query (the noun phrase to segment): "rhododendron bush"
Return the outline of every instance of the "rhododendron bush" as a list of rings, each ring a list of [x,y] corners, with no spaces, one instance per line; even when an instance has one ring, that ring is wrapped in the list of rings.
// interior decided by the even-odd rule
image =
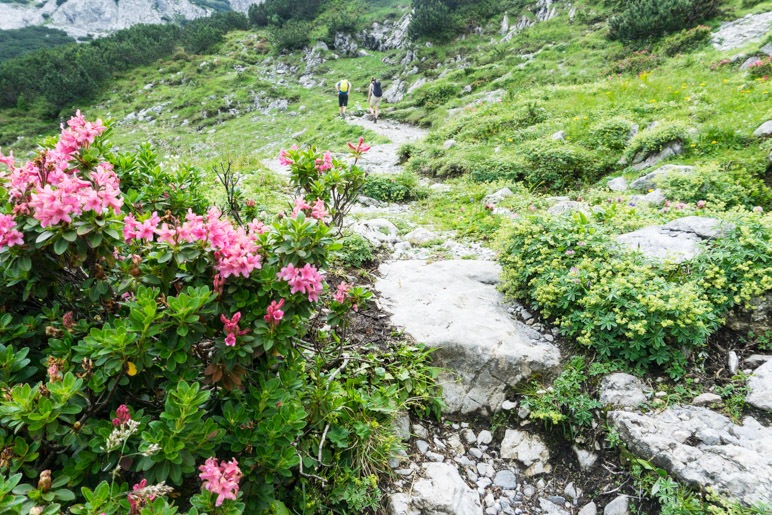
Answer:
[[[257,513],[282,501],[310,513],[345,501],[347,484],[374,484],[356,478],[364,469],[347,458],[353,443],[375,437],[361,428],[388,422],[387,415],[399,407],[398,385],[380,384],[377,388],[394,388],[363,402],[364,382],[355,393],[332,380],[347,374],[348,355],[323,349],[347,323],[348,314],[365,306],[369,292],[346,282],[327,287],[325,270],[336,247],[331,221],[346,205],[327,202],[357,193],[360,171],[313,149],[302,154],[313,162],[316,178],[296,185],[307,194],[285,213],[236,225],[215,207],[201,209],[202,197],[191,191],[171,199],[154,184],[144,190],[137,180],[127,197],[119,179],[139,172],[151,151],[144,146],[138,154],[114,154],[107,139],[109,131],[100,121],[89,122],[79,113],[64,126],[60,136],[24,163],[1,153],[0,236],[0,498],[1,513],[173,513],[172,503],[192,513]],[[398,445],[387,430],[378,444],[392,451]],[[291,167],[302,151],[292,150],[281,157]],[[366,149],[362,141],[351,147],[356,160]],[[191,201],[188,210],[179,201],[184,197]],[[327,495],[327,506],[317,500]]]

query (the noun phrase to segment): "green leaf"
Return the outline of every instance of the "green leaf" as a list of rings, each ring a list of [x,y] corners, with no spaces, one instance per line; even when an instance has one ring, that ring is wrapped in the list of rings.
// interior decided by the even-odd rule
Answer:
[[[58,239],[54,245],[54,252],[58,255],[62,255],[67,249],[69,244],[67,240],[63,239]]]
[[[62,234],[62,238],[65,240],[69,242],[74,242],[77,238],[77,233],[74,231],[67,231]]]

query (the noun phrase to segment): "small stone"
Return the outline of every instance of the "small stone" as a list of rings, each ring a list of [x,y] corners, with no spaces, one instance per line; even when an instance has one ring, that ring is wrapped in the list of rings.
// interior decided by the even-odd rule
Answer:
[[[446,445],[441,441],[437,438],[435,437],[433,440],[434,444],[440,449],[442,450],[446,449]]]
[[[521,406],[519,410],[518,411],[518,417],[521,419],[526,419],[530,414],[530,410],[529,408],[525,406]]]
[[[474,444],[476,441],[476,436],[474,432],[470,429],[466,429],[463,433],[464,438],[467,443],[470,444]]]
[[[497,511],[495,507],[488,507],[487,509],[486,507],[485,514],[488,515],[496,515]]]
[[[507,400],[505,400],[501,405],[501,409],[507,411],[511,410],[517,406],[517,404],[518,403]]]
[[[478,459],[482,458],[483,454],[483,452],[478,448],[472,448],[469,450],[469,454],[475,458]]]
[[[487,430],[484,430],[479,433],[477,437],[477,441],[482,444],[487,444],[491,443],[493,438],[491,432]]]
[[[597,513],[597,507],[595,503],[591,502],[586,505],[579,511],[577,515],[596,515]]]
[[[581,497],[582,493],[581,489],[576,487],[572,481],[565,486],[564,490],[564,494],[571,498],[575,500]]]
[[[531,498],[536,493],[536,489],[534,486],[530,485],[524,485],[522,493],[525,498]]]
[[[417,440],[416,442],[416,446],[420,453],[422,454],[426,454],[430,447],[429,443],[423,440]]]
[[[565,498],[561,496],[557,496],[553,495],[548,497],[548,500],[554,504],[561,506],[562,505],[566,502]]]
[[[692,405],[699,406],[708,406],[712,404],[717,404],[722,403],[722,399],[719,395],[712,393],[704,393],[699,395],[692,400]]]
[[[484,502],[487,507],[493,507],[495,503],[495,499],[492,493],[488,493],[485,497]]]
[[[589,451],[580,448],[574,445],[572,448],[577,458],[578,463],[579,461],[580,468],[584,471],[590,470],[598,459],[598,455]]]
[[[731,350],[728,354],[728,367],[730,374],[735,375],[739,369],[739,359],[737,353]]]
[[[479,489],[484,489],[491,485],[491,479],[487,477],[480,477],[477,482],[476,480],[476,485],[477,485]]]
[[[505,489],[512,489],[516,488],[517,484],[516,475],[510,470],[502,470],[497,472],[494,479],[494,484],[501,487]]]
[[[407,469],[399,469],[395,470],[395,473],[399,475],[406,476],[412,475],[414,470],[411,468]]]
[[[428,432],[426,428],[419,424],[413,424],[412,427],[412,431],[415,436],[422,439],[428,439]]]
[[[445,457],[444,456],[440,454],[435,452],[430,451],[425,454],[425,455],[428,460],[435,462],[444,462]]]
[[[629,514],[629,497],[626,495],[620,495],[608,504],[604,509],[604,515],[625,515]]]

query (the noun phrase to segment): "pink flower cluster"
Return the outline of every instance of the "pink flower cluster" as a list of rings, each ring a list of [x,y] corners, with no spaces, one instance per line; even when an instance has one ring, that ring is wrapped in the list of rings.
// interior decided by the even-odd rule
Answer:
[[[331,153],[328,151],[323,154],[323,159],[315,159],[315,167],[319,172],[323,172],[332,168],[333,164],[332,163],[332,158]]]
[[[11,247],[17,245],[22,245],[24,242],[22,233],[16,229],[17,225],[12,215],[0,215],[0,247],[6,246]]]
[[[131,507],[131,514],[140,513],[141,508],[147,505],[148,502],[152,502],[156,497],[155,495],[144,495],[144,493],[136,494],[129,493],[128,497]],[[142,491],[146,488],[148,483],[146,479],[143,478],[139,483],[133,485],[132,489],[134,492],[138,492]]]
[[[266,315],[264,315],[264,319],[269,325],[277,326],[280,321],[284,315],[284,311],[281,309],[285,303],[285,299],[281,299],[278,303],[273,300],[267,309]]]
[[[295,206],[290,217],[296,218],[298,213],[302,211],[308,213],[310,209],[310,216],[318,220],[323,220],[329,216],[329,212],[326,211],[324,201],[318,198],[312,206],[308,204],[301,198],[295,200]]]
[[[370,150],[372,147],[364,143],[364,138],[360,137],[356,146],[350,142],[348,142],[348,145],[355,155],[358,156]]]
[[[261,260],[260,249],[256,242],[257,236],[269,230],[263,223],[256,220],[248,224],[248,231],[241,227],[235,228],[231,222],[220,218],[222,213],[213,206],[205,216],[198,215],[189,210],[185,222],[171,227],[165,222],[158,226],[161,220],[154,211],[149,218],[141,223],[131,215],[124,217],[124,239],[128,242],[135,240],[153,241],[154,236],[158,236],[157,240],[172,245],[184,242],[203,242],[211,248],[217,261],[216,267],[222,278],[226,278],[232,275],[241,275],[246,278],[255,269],[261,269]]]
[[[116,410],[116,417],[112,421],[112,425],[115,427],[121,426],[131,420],[131,416],[128,408],[125,404],[121,404]]]
[[[235,346],[236,342],[236,336],[240,336],[248,333],[249,329],[240,330],[238,323],[239,323],[241,316],[241,312],[237,312],[229,319],[223,314],[220,315],[221,322],[224,324],[224,330],[227,334],[225,341],[226,346]]]
[[[110,164],[105,162],[98,165],[93,171],[84,172],[75,167],[70,167],[70,162],[81,148],[85,148],[106,129],[100,122],[87,122],[78,110],[77,115],[68,121],[68,128],[63,128],[59,141],[54,149],[45,151],[35,161],[28,161],[24,166],[16,167],[12,156],[0,156],[0,161],[8,166],[10,173],[2,175],[7,181],[7,187],[11,201],[15,205],[14,214],[31,215],[40,222],[43,227],[72,222],[73,218],[91,210],[99,215],[112,211],[117,214],[123,204],[119,188],[119,181]]]
[[[333,297],[336,302],[341,303],[345,301],[347,295],[351,288],[351,286],[345,282],[341,282],[338,286],[336,292]]]
[[[213,493],[217,494],[215,505],[220,507],[225,499],[236,500],[239,489],[239,482],[242,477],[242,473],[235,458],[228,462],[223,461],[218,464],[218,460],[213,457],[206,460],[205,464],[199,467],[201,474],[198,476],[205,481],[204,488]]]
[[[308,295],[308,300],[312,302],[316,302],[323,289],[323,277],[312,264],[307,264],[301,268],[296,268],[293,264],[289,264],[281,269],[277,277],[286,281],[291,287],[291,293],[296,293],[300,292]]]
[[[288,166],[294,164],[294,161],[290,158],[289,154],[285,149],[281,149],[279,157],[279,163],[283,166]],[[293,145],[290,150],[298,150],[298,145]]]

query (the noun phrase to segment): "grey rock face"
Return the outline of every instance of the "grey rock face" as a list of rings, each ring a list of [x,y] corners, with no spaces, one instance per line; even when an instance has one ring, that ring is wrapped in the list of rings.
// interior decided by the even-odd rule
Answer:
[[[747,382],[748,393],[746,397],[746,403],[765,411],[772,412],[772,361],[768,361],[763,365],[756,369]]]
[[[766,13],[751,14],[736,20],[722,24],[718,30],[712,35],[712,44],[719,50],[723,51],[741,47],[753,41],[759,40],[764,37],[772,25],[772,12],[764,12]]]
[[[403,48],[407,40],[407,32],[411,17],[408,13],[395,23],[389,21],[382,23],[374,22],[370,28],[365,30],[361,34],[362,45],[370,50],[377,51],[384,51]]]
[[[483,200],[483,204],[489,204],[496,205],[502,200],[506,198],[510,197],[514,195],[510,189],[505,187],[499,190],[492,194],[486,196]]]
[[[630,188],[636,190],[645,192],[649,190],[653,190],[657,187],[656,182],[659,177],[671,172],[690,172],[694,170],[694,166],[676,165],[669,164],[671,165],[665,165],[653,171],[646,175],[635,180],[630,184]]]
[[[683,153],[683,144],[679,141],[674,141],[665,146],[661,151],[653,154],[640,154],[636,155],[632,168],[636,170],[641,170],[653,166],[659,162],[669,158]]]
[[[537,370],[548,375],[555,372],[559,362],[559,350],[554,345],[531,339],[511,318],[503,306],[503,297],[496,289],[500,267],[492,261],[457,260],[428,263],[417,259],[384,263],[379,270],[381,277],[374,285],[381,295],[383,305],[392,312],[392,323],[403,328],[415,339],[434,349],[435,364],[450,371],[444,378],[444,399],[450,412],[468,413],[479,410],[490,412],[497,410],[505,399],[506,389],[516,385]]]
[[[746,417],[741,425],[734,424],[726,417],[706,408],[687,406],[668,409],[660,413],[648,415],[618,411],[609,413],[608,419],[632,452],[666,470],[677,479],[697,487],[710,487],[722,494],[749,505],[772,502],[772,428],[765,427],[751,417]]]
[[[636,377],[632,375],[624,373],[614,373],[603,378],[600,387],[600,402],[605,406],[632,407],[634,408],[647,401],[647,395],[643,392],[652,390],[646,386]]]
[[[352,56],[357,55],[358,45],[352,36],[348,34],[337,33],[334,38],[333,47],[336,51],[342,54]]]
[[[753,298],[750,303],[751,307],[747,310],[737,310],[731,313],[727,319],[727,323],[733,330],[747,332],[752,332],[755,334],[763,334],[767,331],[772,330],[772,292],[768,292],[765,296]]]
[[[595,503],[594,502],[590,502],[581,509],[578,513],[578,515],[596,515],[597,513],[597,507]]]
[[[704,393],[699,395],[692,400],[692,405],[697,406],[708,406],[712,404],[719,404],[722,402],[722,398],[718,395],[713,393]]]
[[[604,515],[625,515],[629,514],[629,499],[627,495],[621,495],[617,497],[604,508]]]
[[[405,240],[415,244],[423,244],[438,238],[438,235],[424,228],[417,228],[404,236]]]
[[[584,471],[590,470],[596,462],[598,458],[598,455],[594,453],[580,448],[574,445],[572,448],[576,456],[581,469]]]
[[[613,191],[622,192],[628,190],[628,185],[627,180],[623,177],[620,177],[613,179],[608,182],[608,188]]]
[[[383,100],[388,103],[395,103],[401,101],[405,94],[406,85],[404,81],[400,79],[395,79],[391,84],[383,93]]]
[[[752,56],[752,57],[747,58],[740,67],[740,70],[746,70],[750,68],[757,62],[761,59],[760,58],[756,56]]]
[[[650,226],[633,232],[620,235],[616,238],[617,242],[627,246],[633,250],[638,250],[651,259],[662,260],[669,259],[675,262],[680,262],[691,259],[702,252],[701,243],[706,240],[723,236],[733,229],[732,225],[724,224],[719,220],[705,217],[689,216],[674,220],[662,226]]]

